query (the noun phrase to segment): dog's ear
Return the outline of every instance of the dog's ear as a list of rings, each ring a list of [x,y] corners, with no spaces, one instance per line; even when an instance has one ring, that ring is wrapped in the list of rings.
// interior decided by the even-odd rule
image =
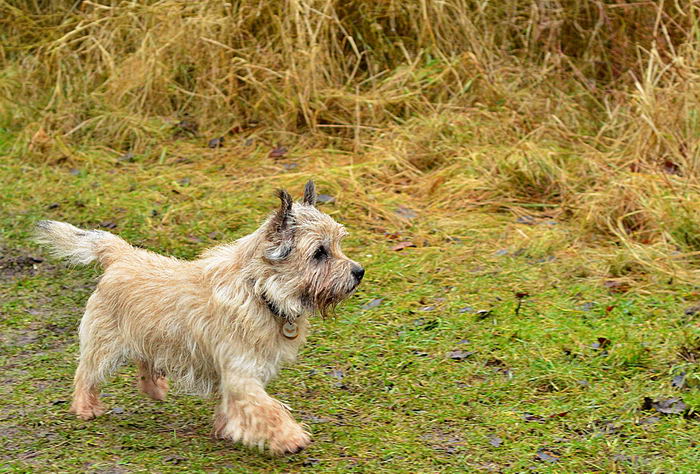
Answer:
[[[265,257],[270,260],[275,261],[282,260],[288,256],[291,252],[293,244],[293,233],[292,226],[293,222],[292,209],[292,199],[288,192],[284,190],[278,190],[277,195],[280,200],[280,206],[270,221],[268,232],[268,240],[276,244],[265,251]]]
[[[281,189],[276,192],[281,204],[272,220],[273,229],[275,233],[281,233],[291,225],[292,215],[291,213],[292,209],[292,199],[290,195],[287,191]]]
[[[306,184],[304,194],[303,203],[307,205],[316,206],[317,195],[315,187],[313,180],[309,180]]]

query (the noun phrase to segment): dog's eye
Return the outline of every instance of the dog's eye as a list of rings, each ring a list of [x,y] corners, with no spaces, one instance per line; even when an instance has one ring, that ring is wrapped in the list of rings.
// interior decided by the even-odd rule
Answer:
[[[328,254],[326,249],[324,246],[320,246],[315,252],[313,256],[313,259],[319,261],[328,257]]]

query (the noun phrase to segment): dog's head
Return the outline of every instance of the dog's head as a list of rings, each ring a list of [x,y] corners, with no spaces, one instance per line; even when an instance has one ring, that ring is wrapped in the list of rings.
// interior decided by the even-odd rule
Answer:
[[[283,190],[278,191],[280,206],[263,225],[264,242],[260,258],[264,267],[265,281],[261,282],[265,300],[285,314],[297,315],[305,311],[318,311],[325,316],[328,311],[354,291],[364,276],[364,270],[361,265],[345,256],[341,248],[342,239],[347,235],[344,227],[316,207],[317,194],[312,180],[306,184],[302,203],[293,202],[290,194]]]

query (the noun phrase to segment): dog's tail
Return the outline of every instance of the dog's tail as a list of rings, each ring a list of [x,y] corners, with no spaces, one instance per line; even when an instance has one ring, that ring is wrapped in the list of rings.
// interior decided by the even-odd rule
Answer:
[[[103,267],[107,267],[121,256],[129,252],[133,247],[121,238],[108,232],[99,230],[82,230],[70,224],[56,221],[45,220],[37,223],[35,242],[49,246],[54,256],[68,258],[71,263],[78,264],[87,264],[97,260]]]

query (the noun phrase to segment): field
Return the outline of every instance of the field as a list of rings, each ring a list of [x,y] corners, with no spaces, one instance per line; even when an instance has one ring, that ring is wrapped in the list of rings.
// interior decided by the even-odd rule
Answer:
[[[698,9],[694,3],[501,2],[500,6],[468,1],[388,1],[190,2],[169,0],[112,4],[92,2],[0,2],[0,391],[0,470],[27,472],[233,471],[238,472],[694,472],[700,469],[700,287],[700,140]],[[289,404],[313,434],[314,444],[302,454],[279,459],[210,438],[213,402],[177,392],[159,404],[137,394],[133,367],[125,367],[103,390],[109,413],[94,422],[78,421],[67,413],[77,350],[77,327],[83,306],[100,275],[96,267],[72,267],[51,258],[31,241],[33,223],[46,218],[112,231],[143,247],[184,258],[251,232],[275,206],[274,190],[282,186],[298,198],[310,177],[325,196],[320,206],[349,229],[345,252],[368,270],[359,291],[329,319],[314,318],[312,334],[298,361],[269,386],[270,393]]]

